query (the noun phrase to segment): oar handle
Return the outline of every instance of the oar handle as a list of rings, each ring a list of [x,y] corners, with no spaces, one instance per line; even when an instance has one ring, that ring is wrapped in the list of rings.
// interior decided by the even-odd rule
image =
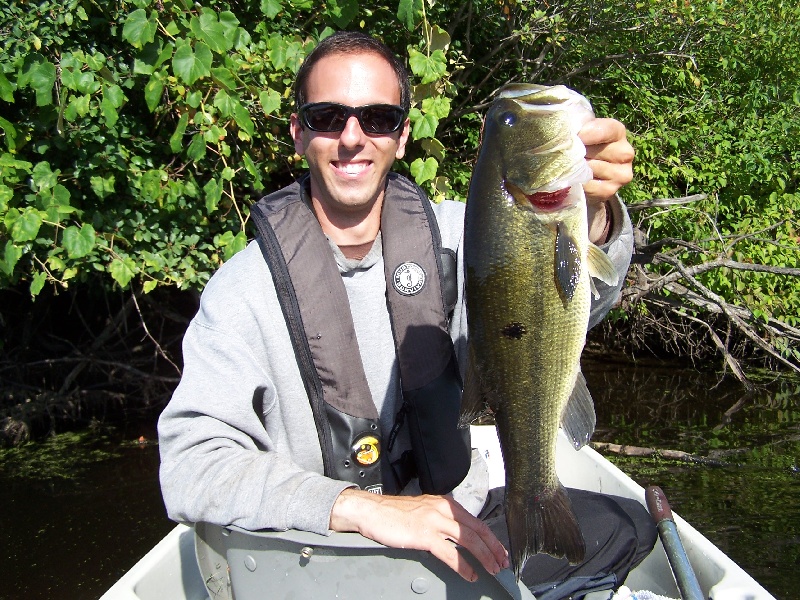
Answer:
[[[673,521],[672,511],[667,499],[660,487],[656,486],[649,486],[645,491],[645,498],[648,509],[657,526],[663,520]]]
[[[661,540],[673,573],[682,600],[706,600],[679,536],[668,501],[662,490],[657,486],[649,486],[645,491],[646,504],[657,526]]]

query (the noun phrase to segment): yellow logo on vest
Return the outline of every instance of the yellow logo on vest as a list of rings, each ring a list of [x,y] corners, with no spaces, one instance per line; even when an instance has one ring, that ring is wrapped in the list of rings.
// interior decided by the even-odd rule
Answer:
[[[363,466],[368,466],[373,464],[378,461],[380,454],[379,442],[376,437],[369,435],[365,435],[357,440],[353,446],[353,456],[356,462]]]
[[[398,293],[409,296],[417,294],[425,285],[426,275],[422,267],[416,263],[412,262],[404,262],[396,268],[393,274],[393,285]]]

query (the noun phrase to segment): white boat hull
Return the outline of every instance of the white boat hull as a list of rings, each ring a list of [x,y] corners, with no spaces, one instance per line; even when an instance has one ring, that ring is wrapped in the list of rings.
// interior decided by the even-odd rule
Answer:
[[[208,595],[197,565],[193,528],[178,525],[113,586],[102,596],[101,600],[205,600]],[[705,596],[713,600],[775,600],[773,596],[720,550],[678,515],[673,513],[682,541]],[[644,505],[644,489],[589,446],[576,452],[563,434],[558,441],[557,464],[559,477],[565,486],[633,498]],[[648,590],[659,595],[678,599],[679,594],[660,540],[649,557],[628,575],[625,585],[633,590]],[[494,426],[472,426],[472,445],[479,449],[489,464],[490,487],[505,485],[502,457]],[[369,594],[373,596],[377,590],[372,589]]]

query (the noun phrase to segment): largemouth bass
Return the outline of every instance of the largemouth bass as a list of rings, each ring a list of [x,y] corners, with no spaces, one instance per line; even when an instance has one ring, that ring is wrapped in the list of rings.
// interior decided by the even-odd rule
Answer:
[[[460,422],[464,426],[483,414],[492,412],[498,429],[506,473],[506,518],[510,539],[511,562],[518,579],[528,557],[541,551],[579,564],[585,556],[585,544],[567,495],[555,471],[555,447],[560,422],[578,449],[588,442],[595,425],[594,405],[580,371],[580,359],[586,336],[595,275],[610,285],[618,283],[615,268],[606,255],[589,241],[586,206],[582,184],[593,177],[577,132],[594,114],[585,97],[563,86],[547,87],[526,84],[503,87],[486,115],[480,151],[470,184],[465,218],[464,251],[468,329],[468,363]]]

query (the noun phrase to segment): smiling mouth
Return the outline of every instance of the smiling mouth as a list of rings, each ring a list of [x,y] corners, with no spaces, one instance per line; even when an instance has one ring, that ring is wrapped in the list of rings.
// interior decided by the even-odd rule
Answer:
[[[354,162],[333,161],[331,164],[337,170],[349,175],[357,175],[368,169],[371,163],[366,161]]]

